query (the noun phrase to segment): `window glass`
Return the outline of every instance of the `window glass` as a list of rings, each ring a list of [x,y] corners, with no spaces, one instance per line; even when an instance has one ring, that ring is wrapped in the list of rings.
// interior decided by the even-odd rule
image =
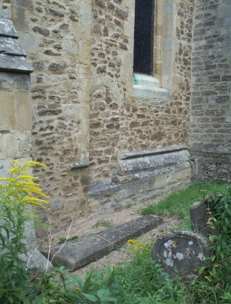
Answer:
[[[153,75],[153,49],[154,17],[154,0],[135,0],[135,26],[134,49],[134,73],[138,73],[150,75]]]

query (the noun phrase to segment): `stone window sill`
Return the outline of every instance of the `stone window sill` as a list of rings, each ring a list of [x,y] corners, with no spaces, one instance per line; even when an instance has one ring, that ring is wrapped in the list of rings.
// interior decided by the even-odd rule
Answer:
[[[169,92],[167,89],[163,88],[160,87],[160,83],[158,79],[148,75],[138,74],[134,74],[133,81],[133,95],[135,98],[142,99],[159,102],[168,100],[169,98]]]

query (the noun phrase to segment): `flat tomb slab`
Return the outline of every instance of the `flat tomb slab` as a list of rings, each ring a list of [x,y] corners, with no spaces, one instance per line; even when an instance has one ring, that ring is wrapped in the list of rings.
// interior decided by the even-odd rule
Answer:
[[[166,272],[173,276],[179,276],[186,280],[190,280],[196,277],[201,266],[202,267],[209,253],[207,241],[201,235],[186,231],[182,231],[171,234],[165,236],[158,239],[155,244],[152,251],[152,255],[154,260],[161,264]]]
[[[108,254],[122,245],[128,240],[139,236],[157,227],[162,223],[162,218],[155,216],[144,216],[124,224],[106,230],[99,233],[89,235],[79,240],[68,241],[64,244],[58,246],[53,250],[52,254],[53,258],[52,262],[56,265],[61,265],[67,267],[69,270],[74,271],[94,261],[95,261]]]

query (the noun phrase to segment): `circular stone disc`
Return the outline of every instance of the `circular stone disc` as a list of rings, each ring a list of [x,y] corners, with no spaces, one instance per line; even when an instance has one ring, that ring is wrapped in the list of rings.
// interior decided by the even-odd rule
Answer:
[[[206,240],[204,238],[197,234],[189,232],[178,232],[163,237],[157,240],[153,248],[152,252],[152,256],[154,260],[160,263],[163,267],[165,271],[172,275],[176,275],[185,278],[189,278],[194,277],[199,269],[202,265],[208,255],[208,248]]]

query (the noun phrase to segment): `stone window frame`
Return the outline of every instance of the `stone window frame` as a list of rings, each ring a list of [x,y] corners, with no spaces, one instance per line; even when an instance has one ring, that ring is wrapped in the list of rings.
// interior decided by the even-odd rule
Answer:
[[[155,101],[164,101],[169,100],[173,87],[173,78],[175,54],[176,28],[176,0],[155,0],[154,24],[153,55],[154,55],[153,62],[153,75],[134,74],[132,70],[133,77],[132,81],[133,83],[133,96],[140,99],[146,99]],[[133,15],[133,41],[134,37],[135,19]],[[134,16],[135,14],[135,0],[134,2]]]

